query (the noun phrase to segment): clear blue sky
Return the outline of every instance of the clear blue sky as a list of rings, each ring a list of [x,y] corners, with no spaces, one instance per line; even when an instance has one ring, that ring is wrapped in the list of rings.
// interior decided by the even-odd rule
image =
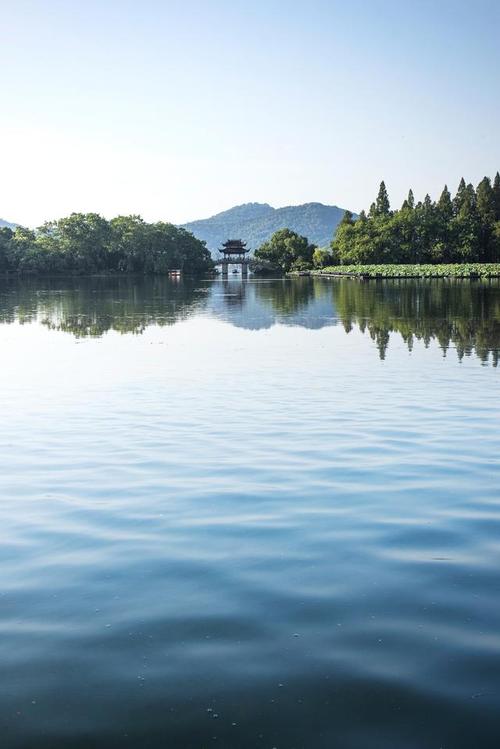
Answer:
[[[120,213],[140,213],[147,219],[179,222],[206,216],[245,201],[262,201],[278,206],[315,200],[357,210],[369,206],[383,177],[394,205],[400,203],[411,185],[419,199],[428,191],[435,198],[446,181],[454,191],[462,173],[472,183],[500,168],[500,2],[496,0],[375,0],[355,1],[207,0],[0,0],[0,146],[1,150],[0,217],[32,225],[76,211],[97,211],[108,217]]]

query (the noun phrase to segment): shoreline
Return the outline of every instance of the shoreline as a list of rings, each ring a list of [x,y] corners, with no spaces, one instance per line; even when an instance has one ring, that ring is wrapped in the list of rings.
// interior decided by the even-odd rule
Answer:
[[[500,278],[500,263],[468,263],[464,264],[440,264],[432,265],[428,264],[414,265],[392,264],[345,266],[332,266],[321,269],[316,269],[297,271],[290,271],[287,275],[291,277],[307,276],[312,277],[335,278],[353,278],[363,280],[402,279],[460,279],[475,280]]]

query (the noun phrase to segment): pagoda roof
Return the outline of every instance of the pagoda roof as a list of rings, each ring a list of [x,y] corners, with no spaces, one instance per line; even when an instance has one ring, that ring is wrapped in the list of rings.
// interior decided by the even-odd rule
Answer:
[[[246,242],[240,239],[228,239],[223,245],[221,249],[222,252],[235,252],[239,253],[249,251],[246,249]]]

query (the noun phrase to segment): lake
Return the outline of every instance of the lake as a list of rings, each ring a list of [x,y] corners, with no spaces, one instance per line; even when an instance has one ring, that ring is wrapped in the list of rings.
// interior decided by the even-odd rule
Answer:
[[[228,749],[496,749],[500,738],[500,463],[500,282],[441,281],[257,280],[176,281],[124,278],[0,281],[0,410],[2,417],[0,461],[0,725],[3,749],[223,748]]]

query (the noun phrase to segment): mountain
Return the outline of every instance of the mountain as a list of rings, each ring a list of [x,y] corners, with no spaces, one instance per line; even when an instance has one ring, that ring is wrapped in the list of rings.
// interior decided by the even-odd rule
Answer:
[[[2,219],[0,219],[0,228],[9,228],[13,230],[15,229],[17,225],[13,223],[8,222]]]
[[[301,205],[284,207],[276,209],[265,203],[247,203],[227,210],[209,218],[186,223],[182,227],[193,233],[198,239],[206,241],[208,249],[212,252],[216,252],[224,241],[230,238],[240,238],[246,241],[249,249],[254,250],[270,237],[277,229],[288,228],[306,237],[317,246],[325,246],[329,244],[344,213],[344,209],[319,203],[309,203]]]

